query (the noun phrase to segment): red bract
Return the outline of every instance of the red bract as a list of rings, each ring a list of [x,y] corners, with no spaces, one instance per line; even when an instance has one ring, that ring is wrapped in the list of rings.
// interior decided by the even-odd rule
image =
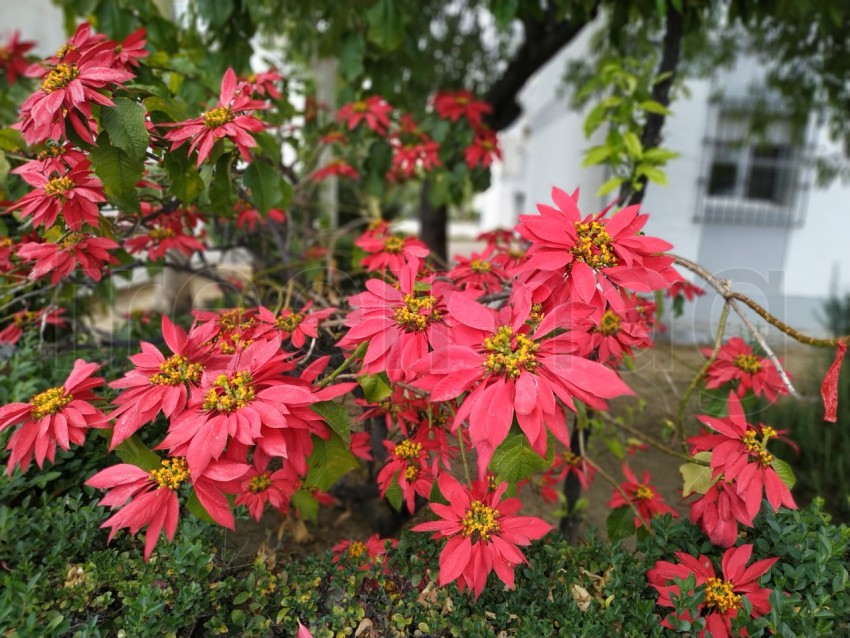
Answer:
[[[423,135],[423,141],[418,143],[404,144],[396,140],[393,141],[393,149],[391,176],[396,179],[400,178],[405,179],[411,178],[420,169],[426,173],[437,167],[442,165],[438,155],[440,146],[438,142],[434,141]]]
[[[642,481],[638,481],[634,473],[628,465],[623,465],[623,473],[627,480],[620,484],[621,491],[625,493],[625,498],[620,490],[614,490],[607,506],[616,508],[633,505],[641,517],[634,516],[634,525],[637,529],[642,525],[641,518],[647,523],[655,516],[667,513],[674,517],[678,517],[678,513],[669,506],[658,492],[656,488],[649,484],[650,478],[649,472],[644,470]]]
[[[7,83],[10,85],[16,84],[18,76],[23,74],[29,65],[25,55],[28,51],[34,47],[36,43],[32,41],[19,41],[20,33],[16,30],[4,45],[0,46],[0,68],[5,74]]]
[[[678,281],[674,281],[667,289],[666,294],[669,298],[674,298],[681,295],[688,301],[693,301],[697,296],[702,296],[706,293],[702,288],[691,283],[683,279]]]
[[[0,431],[17,424],[21,424],[8,441],[7,449],[11,451],[7,469],[9,476],[17,463],[25,472],[34,458],[38,466],[42,468],[45,458],[53,463],[57,445],[64,450],[69,450],[71,444],[82,445],[88,428],[107,428],[107,418],[101,411],[93,406],[90,402],[100,399],[91,391],[103,383],[103,377],[91,377],[100,366],[78,359],[66,380],[61,386],[50,388],[36,395],[27,403],[12,403],[0,408]]]
[[[691,504],[689,517],[692,522],[699,525],[713,544],[723,547],[730,547],[736,542],[738,535],[738,522],[751,528],[753,524],[753,518],[747,511],[746,504],[739,495],[734,481],[727,481],[721,476],[702,497]]]
[[[409,512],[413,514],[415,507],[415,499],[416,493],[424,498],[429,498],[434,480],[434,476],[428,468],[428,451],[438,446],[432,441],[416,441],[409,439],[405,439],[397,444],[390,441],[383,441],[388,453],[387,461],[377,476],[378,486],[382,497],[386,496],[387,491],[393,483],[397,483],[400,488]]]
[[[251,111],[266,108],[265,102],[252,100],[247,93],[237,91],[237,82],[235,73],[232,68],[228,68],[223,77],[219,100],[216,107],[206,112],[200,117],[169,125],[175,127],[165,135],[166,139],[172,142],[171,150],[178,148],[190,139],[189,153],[198,150],[197,164],[199,167],[210,154],[215,143],[221,139],[229,139],[235,144],[243,159],[247,161],[251,159],[249,149],[258,143],[250,133],[265,130],[265,124],[252,115]]]
[[[836,358],[825,375],[821,385],[821,395],[824,405],[824,420],[830,422],[835,422],[837,419],[838,395],[838,384],[843,360],[846,352],[847,346],[845,341],[839,340],[837,347]]]
[[[369,254],[361,260],[361,265],[369,272],[382,272],[388,270],[398,278],[406,265],[414,260],[424,259],[430,254],[426,245],[418,239],[384,232],[366,232],[353,243]]]
[[[53,285],[72,274],[79,264],[84,275],[95,281],[100,281],[107,264],[118,264],[119,260],[107,251],[119,248],[117,242],[105,237],[97,237],[93,235],[71,232],[58,243],[24,242],[17,251],[17,255],[22,259],[35,262],[29,274],[29,279],[37,279],[50,274]]]
[[[508,486],[504,481],[492,492],[486,480],[474,481],[471,489],[462,485],[447,473],[443,473],[438,479],[439,490],[449,504],[430,503],[430,507],[442,520],[419,524],[411,531],[435,532],[433,539],[449,538],[440,555],[439,585],[443,586],[456,580],[460,589],[470,588],[477,599],[483,590],[490,572],[495,570],[497,575],[508,588],[514,589],[514,566],[527,562],[518,546],[525,546],[547,534],[552,527],[539,518],[515,516],[522,503],[516,498],[501,500]]]
[[[291,497],[297,491],[299,484],[299,477],[293,470],[291,464],[285,463],[284,468],[272,472],[268,471],[268,462],[265,458],[255,465],[241,478],[241,485],[239,494],[234,504],[246,506],[250,515],[259,522],[267,503],[275,509],[285,514],[289,512]]]
[[[283,308],[276,314],[264,307],[259,308],[257,318],[260,324],[258,328],[259,334],[278,334],[282,341],[291,339],[292,347],[301,348],[306,344],[307,337],[314,339],[318,338],[318,327],[319,323],[334,313],[337,308],[328,308],[311,312],[313,302],[309,301],[297,312],[289,308]],[[264,325],[268,328],[264,333],[263,329]]]
[[[595,215],[582,216],[577,205],[578,192],[572,195],[553,187],[552,194],[556,207],[538,204],[539,215],[521,215],[517,232],[531,244],[527,254],[528,259],[514,271],[536,291],[536,301],[552,293],[564,300],[573,299],[589,302],[597,288],[600,278],[630,290],[646,292],[665,288],[672,281],[681,279],[671,266],[673,258],[662,253],[673,247],[666,241],[640,234],[649,216],[638,214],[638,206],[629,206],[606,218],[607,209]]]
[[[169,419],[178,417],[186,408],[190,388],[197,387],[204,369],[211,364],[217,367],[223,366],[223,358],[212,358],[211,347],[208,342],[214,331],[214,326],[209,324],[203,327],[193,326],[188,335],[182,328],[173,324],[167,316],[162,315],[162,336],[173,354],[166,358],[155,345],[141,341],[141,353],[129,357],[135,368],[127,372],[123,378],[110,383],[110,388],[122,390],[113,401],[117,407],[108,417],[116,420],[111,445],[113,449],[147,423],[152,422],[160,411]]]
[[[759,586],[758,579],[766,573],[779,558],[764,559],[747,566],[754,546],[750,544],[725,550],[722,559],[722,578],[717,577],[714,566],[706,555],[695,558],[683,552],[675,552],[679,564],[660,560],[647,574],[648,581],[659,593],[657,604],[663,607],[675,607],[670,594],[682,594],[679,586],[673,582],[674,577],[685,581],[691,574],[695,576],[697,588],[704,588],[705,600],[694,610],[690,610],[679,616],[672,612],[665,618],[661,625],[672,629],[676,626],[673,621],[682,620],[692,622],[699,616],[705,617],[706,627],[697,635],[702,638],[709,632],[713,638],[729,638],[733,635],[731,623],[742,607],[742,598],[746,597],[752,608],[751,617],[756,618],[769,612],[771,608],[769,601],[770,590]]]
[[[638,298],[625,292],[609,289],[607,294],[603,295],[598,291],[591,297],[591,303],[595,308],[594,314],[590,317],[586,326],[589,332],[589,344],[596,353],[597,360],[615,367],[620,364],[624,356],[631,356],[636,348],[647,348],[653,345],[645,320],[637,308]]]
[[[48,324],[56,326],[60,326],[65,325],[65,322],[59,315],[63,313],[65,309],[59,308],[58,309],[50,310],[45,309],[33,311],[27,310],[17,311],[12,318],[12,323],[0,331],[0,344],[5,343],[11,345],[16,344],[23,334],[24,329],[30,326],[43,326]]]
[[[378,96],[373,96],[366,99],[349,103],[340,108],[337,114],[337,121],[345,123],[349,130],[353,130],[361,122],[365,122],[368,128],[382,135],[386,132],[389,126],[389,118],[392,108],[384,99]]]
[[[482,253],[472,253],[470,257],[456,256],[457,266],[448,273],[448,277],[461,288],[471,288],[488,293],[492,293],[501,290],[503,282],[507,279],[506,272],[491,260],[494,247],[490,246]]]
[[[43,150],[38,153],[35,159],[31,160],[12,170],[14,174],[23,175],[30,173],[41,175],[49,175],[55,172],[62,174],[73,168],[86,159],[86,155],[69,142],[64,144],[48,143]]]
[[[743,397],[750,388],[757,396],[763,396],[772,402],[781,394],[788,394],[788,390],[775,366],[768,358],[755,355],[750,346],[739,337],[733,337],[719,349],[717,356],[706,372],[706,387],[710,389],[720,388],[727,383],[737,382],[736,390],[738,397]],[[702,353],[710,357],[712,348],[703,348]]]
[[[492,111],[492,107],[488,103],[476,100],[471,92],[464,90],[442,92],[437,94],[434,99],[434,107],[439,117],[450,119],[454,122],[464,116],[473,128],[479,128],[482,124],[482,117]]]
[[[237,228],[254,232],[258,224],[264,227],[269,219],[279,224],[286,222],[286,214],[283,210],[277,209],[270,209],[265,216],[255,207],[247,201],[240,199],[234,205],[234,210],[237,214],[236,223]]]
[[[486,168],[492,165],[493,161],[502,157],[496,134],[488,129],[480,129],[476,133],[472,144],[464,149],[464,156],[466,164],[471,168],[475,168],[479,166]]]
[[[399,542],[394,539],[381,539],[379,534],[373,534],[365,543],[357,540],[343,540],[332,548],[334,563],[343,563],[356,566],[360,569],[365,570],[373,563],[375,558],[387,554],[388,548],[395,548]]]
[[[96,228],[99,224],[99,210],[98,203],[107,201],[100,181],[89,168],[90,161],[81,161],[63,175],[52,177],[47,174],[28,172],[21,175],[24,180],[38,189],[25,195],[12,206],[11,210],[20,209],[22,217],[32,216],[32,225],[49,227],[53,225],[60,213],[71,230],[79,231],[84,222]]]
[[[285,78],[273,68],[263,72],[252,74],[239,84],[239,90],[246,93],[263,97],[267,96],[278,101],[281,97],[281,93],[276,86]]]
[[[140,58],[146,57],[150,54],[145,48],[145,43],[146,29],[140,28],[128,35],[122,43],[117,45],[114,50],[115,58],[116,62],[128,70],[132,67],[138,67]]]
[[[567,450],[555,456],[555,460],[551,469],[547,471],[547,475],[552,476],[554,480],[563,483],[569,474],[575,475],[583,490],[588,490],[595,476],[595,469],[584,461],[582,457],[569,450]]]
[[[328,164],[312,173],[309,177],[312,181],[320,182],[332,176],[336,176],[348,178],[356,180],[360,178],[360,173],[348,163],[342,160],[331,160]]]
[[[447,329],[442,320],[445,309],[439,289],[427,292],[416,290],[414,279],[417,259],[402,271],[398,289],[376,278],[366,281],[366,291],[350,297],[349,302],[354,310],[348,314],[344,323],[351,328],[337,345],[344,349],[352,349],[364,342],[369,343],[363,359],[362,371],[374,374],[386,372],[391,382],[413,379],[413,366],[429,352],[429,345],[447,342]]]
[[[92,105],[113,106],[113,102],[102,91],[113,85],[119,85],[135,77],[133,73],[120,68],[115,68],[114,48],[95,45],[77,48],[69,43],[58,57],[41,72],[41,88],[29,97],[20,108],[21,119],[12,127],[20,129],[26,142],[30,145],[50,139],[59,140],[66,138],[66,118],[80,137],[87,142],[94,144],[95,138],[91,128]]]
[[[605,409],[607,398],[632,393],[615,372],[599,363],[574,354],[581,351],[574,340],[587,339],[586,333],[548,337],[556,328],[569,329],[593,312],[590,306],[565,304],[554,309],[541,320],[534,316],[529,291],[521,286],[514,290],[509,304],[498,311],[483,306],[460,294],[453,295],[448,303],[452,342],[440,342],[435,349],[415,365],[414,369],[419,377],[414,384],[430,392],[431,401],[448,401],[469,392],[458,410],[453,425],[455,429],[468,418],[472,443],[478,453],[479,476],[483,476],[495,449],[507,436],[515,415],[520,427],[537,453],[545,456],[548,430],[565,445],[569,447],[569,436],[563,411],[556,399],[575,411],[575,398],[595,409]]]
[[[182,217],[182,213],[177,213],[162,218],[146,233],[124,240],[124,246],[128,253],[134,254],[146,251],[149,260],[156,261],[163,259],[168,251],[174,250],[188,256],[197,251],[205,250],[204,244],[197,238],[186,231]]]
[[[735,481],[737,494],[745,501],[747,514],[752,520],[758,512],[765,494],[772,508],[777,512],[780,505],[796,510],[796,505],[788,488],[773,468],[774,456],[766,450],[767,441],[777,435],[776,429],[761,424],[757,427],[748,424],[740,402],[734,393],[730,393],[728,403],[728,417],[721,419],[705,415],[697,416],[699,421],[718,433],[694,436],[687,439],[691,446],[691,455],[703,451],[711,451],[711,464],[713,477],[724,475],[727,481]]]

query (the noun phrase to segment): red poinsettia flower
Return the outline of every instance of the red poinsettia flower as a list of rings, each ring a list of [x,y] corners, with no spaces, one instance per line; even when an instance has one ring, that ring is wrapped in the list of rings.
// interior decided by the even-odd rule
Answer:
[[[511,590],[514,586],[514,567],[527,561],[518,546],[528,546],[533,541],[543,537],[551,530],[551,526],[539,518],[515,516],[522,504],[518,498],[502,499],[508,486],[505,481],[491,491],[486,480],[475,481],[471,488],[462,485],[446,472],[438,478],[439,490],[449,504],[430,503],[430,507],[442,520],[423,523],[414,527],[413,531],[435,532],[433,539],[450,538],[440,555],[439,585],[443,586],[456,580],[460,589],[471,588],[477,600],[483,590],[490,572],[495,571],[500,580]]]
[[[409,512],[413,514],[415,507],[415,498],[417,494],[427,499],[430,495],[435,475],[429,470],[428,452],[437,447],[437,443],[433,441],[417,441],[409,439],[405,439],[397,444],[391,441],[383,441],[388,453],[387,462],[378,474],[377,481],[382,498],[393,483],[397,483],[401,490]]]
[[[28,172],[21,175],[26,182],[37,189],[25,195],[12,205],[11,210],[20,209],[22,217],[32,216],[32,225],[49,227],[53,225],[60,213],[71,230],[79,232],[84,222],[94,227],[99,226],[99,210],[98,203],[106,201],[102,184],[90,169],[90,162],[86,160],[78,163],[65,174],[53,177],[46,174]]]
[[[502,289],[503,283],[507,278],[506,272],[491,260],[495,248],[491,246],[481,253],[473,253],[468,257],[457,255],[455,259],[457,265],[448,273],[448,277],[461,288],[471,288],[488,293],[496,292]]]
[[[736,390],[738,397],[743,397],[750,389],[758,396],[763,396],[769,401],[775,401],[778,395],[785,394],[789,392],[773,362],[768,358],[755,355],[749,345],[739,337],[732,337],[718,351],[717,356],[706,372],[706,387],[710,389],[719,388],[728,383],[737,382]],[[701,349],[706,356],[710,356],[712,348]]]
[[[16,30],[10,37],[5,44],[0,45],[0,69],[4,72],[8,85],[15,85],[19,75],[23,75],[29,64],[25,54],[34,47],[36,43],[32,41],[19,41],[20,33]]]
[[[58,326],[64,326],[65,322],[60,315],[65,312],[64,308],[57,308],[52,310],[45,309],[32,311],[30,310],[22,310],[15,313],[12,318],[12,323],[0,331],[0,344],[4,344],[15,345],[22,335],[25,329],[31,326],[43,326],[48,324]]]
[[[569,447],[569,437],[563,409],[557,403],[558,399],[570,409],[575,410],[574,398],[595,409],[604,409],[606,399],[632,392],[612,369],[580,356],[587,333],[549,336],[557,328],[570,329],[594,311],[590,306],[566,304],[553,309],[540,321],[535,321],[529,289],[519,286],[514,289],[510,301],[499,311],[481,305],[461,294],[452,295],[447,304],[452,343],[444,340],[413,367],[417,377],[414,384],[430,392],[430,401],[447,401],[469,392],[457,412],[453,425],[454,430],[468,418],[472,444],[478,452],[479,475],[483,476],[495,449],[506,437],[515,418],[537,454],[546,455],[548,430],[565,445]]]
[[[440,92],[434,97],[434,107],[439,117],[445,118],[454,122],[464,116],[475,129],[480,128],[482,124],[482,117],[492,111],[491,104],[476,100],[474,95],[468,90]]]
[[[740,402],[734,393],[730,393],[728,401],[728,417],[722,419],[700,414],[696,419],[717,433],[693,436],[688,439],[692,454],[704,451],[711,451],[711,464],[713,477],[724,475],[728,481],[735,481],[737,494],[744,500],[749,518],[754,518],[761,507],[762,499],[765,494],[773,510],[777,512],[780,504],[792,509],[797,507],[789,489],[781,479],[773,467],[775,458],[766,448],[769,439],[777,436],[777,431],[771,427],[760,424],[756,426],[749,425]]]
[[[625,498],[619,490],[614,490],[607,506],[617,508],[632,505],[636,508],[641,517],[635,516],[633,525],[637,528],[642,525],[641,518],[647,523],[654,516],[668,513],[674,517],[678,517],[678,513],[670,507],[659,493],[656,488],[649,484],[650,476],[648,471],[644,470],[642,481],[638,481],[634,473],[629,466],[624,464],[622,469],[626,480],[619,486],[625,494]]]
[[[602,278],[622,288],[644,292],[665,289],[670,282],[681,278],[672,267],[673,258],[662,253],[673,247],[665,241],[642,234],[642,229],[649,216],[638,214],[638,206],[629,206],[607,218],[607,209],[595,215],[582,216],[577,205],[578,191],[572,195],[553,187],[552,194],[556,207],[538,204],[539,215],[521,215],[517,232],[531,244],[526,260],[514,271],[536,291],[536,301],[555,293],[559,299],[589,302]]]
[[[163,338],[173,354],[167,357],[154,345],[144,341],[140,343],[142,352],[131,356],[130,361],[136,366],[127,372],[124,377],[110,383],[110,387],[121,391],[112,402],[117,406],[109,416],[115,423],[111,446],[112,450],[146,424],[153,421],[160,411],[169,419],[176,418],[186,409],[190,388],[198,386],[204,369],[209,366],[220,367],[225,363],[221,357],[213,358],[209,341],[215,330],[214,325],[193,326],[188,334],[180,327],[172,323],[168,316],[162,315],[161,326]]]
[[[283,468],[275,471],[268,471],[268,458],[255,459],[255,463],[241,479],[241,486],[239,494],[234,504],[246,506],[250,514],[255,520],[259,521],[267,504],[285,514],[289,512],[291,497],[298,490],[300,478],[291,465],[285,462]]]
[[[123,42],[117,45],[114,50],[115,58],[116,62],[129,71],[133,67],[138,67],[140,59],[149,55],[149,53],[145,48],[146,28],[139,28],[128,35]]]
[[[133,73],[122,68],[116,68],[113,47],[85,46],[79,49],[69,42],[59,55],[41,71],[41,88],[30,96],[20,107],[20,121],[12,126],[20,130],[26,142],[30,145],[50,139],[59,140],[66,138],[66,119],[70,122],[76,133],[86,142],[94,144],[95,138],[91,128],[92,105],[113,106],[113,103],[103,91],[113,85],[119,85],[135,77]],[[87,31],[81,26],[75,37],[84,38],[81,30]]]
[[[291,339],[292,347],[301,348],[306,344],[307,337],[318,339],[318,326],[320,322],[326,319],[337,310],[333,307],[320,310],[312,311],[313,301],[309,301],[297,312],[289,308],[283,308],[276,314],[266,308],[261,306],[258,311],[257,319],[260,324],[264,324],[269,327],[269,332],[276,332],[282,340]],[[265,334],[261,325],[258,329],[260,333]]]
[[[34,173],[40,175],[49,175],[55,173],[64,174],[86,159],[86,154],[71,143],[59,144],[48,142],[42,150],[38,152],[35,159],[31,160],[12,170],[11,172],[20,175],[24,175],[28,173]]]
[[[309,177],[312,181],[319,182],[333,176],[345,177],[356,180],[360,178],[360,173],[352,166],[343,160],[331,160],[328,164],[312,173]]]
[[[753,518],[747,511],[746,503],[738,493],[736,481],[728,481],[721,475],[707,492],[691,504],[689,517],[692,522],[699,525],[715,546],[729,547],[735,544],[738,536],[738,522],[750,528],[753,524]]]
[[[486,128],[482,128],[476,131],[473,143],[464,150],[464,155],[465,161],[469,168],[475,168],[479,166],[486,168],[492,165],[495,160],[502,158],[501,152],[496,134],[492,131]]]
[[[64,450],[69,450],[71,444],[82,445],[89,428],[104,428],[108,426],[106,416],[90,402],[100,399],[93,393],[93,389],[103,384],[104,378],[91,376],[100,366],[78,359],[66,380],[61,386],[50,388],[36,395],[27,403],[13,403],[0,407],[0,432],[13,425],[20,424],[9,440],[7,448],[11,453],[7,469],[9,476],[17,463],[26,472],[33,457],[40,468],[46,459],[53,463],[57,445]]]
[[[209,156],[216,142],[221,139],[229,139],[234,143],[245,162],[251,159],[249,148],[256,147],[257,143],[251,133],[265,130],[265,124],[253,115],[251,111],[267,108],[264,102],[251,99],[249,94],[237,91],[237,78],[232,68],[228,68],[223,77],[218,105],[200,117],[168,125],[174,128],[165,135],[166,139],[172,142],[171,150],[178,148],[190,139],[189,153],[198,150],[197,165],[200,166]]]
[[[232,354],[250,345],[258,335],[260,325],[256,318],[257,308],[247,308],[238,307],[219,311],[194,310],[193,314],[199,322],[212,324],[216,328],[212,340],[216,350],[223,354]]]
[[[257,208],[247,201],[243,199],[239,199],[234,205],[234,210],[237,214],[236,223],[237,228],[254,232],[258,224],[265,227],[268,219],[280,224],[286,222],[286,214],[283,210],[277,209],[270,209],[266,215],[263,215]]]
[[[281,93],[277,85],[285,78],[275,68],[271,68],[266,71],[249,75],[246,79],[239,84],[239,90],[246,93],[263,97],[267,96],[273,99],[277,100],[281,99]]]
[[[379,96],[372,96],[366,99],[349,103],[340,108],[337,114],[337,121],[345,123],[349,130],[356,128],[360,122],[365,122],[367,127],[379,134],[385,134],[389,127],[389,115],[392,110],[392,106]]]
[[[361,260],[361,265],[369,272],[382,272],[388,270],[394,275],[398,277],[406,265],[413,261],[427,258],[429,251],[426,245],[417,238],[403,236],[386,232],[377,232],[373,230],[368,230],[353,243],[369,254]]]
[[[174,250],[188,256],[197,251],[205,251],[205,246],[198,238],[191,234],[192,218],[181,211],[158,218],[153,226],[148,232],[124,240],[124,247],[129,253],[134,254],[147,251],[148,260],[157,261],[164,258],[169,250]]]
[[[589,343],[591,350],[595,351],[597,360],[615,367],[621,363],[624,356],[632,356],[635,349],[652,347],[652,341],[645,319],[637,307],[639,299],[623,290],[609,288],[606,295],[599,290],[591,297],[591,304],[596,309],[585,325],[589,332]]]
[[[569,474],[573,474],[577,479],[583,490],[589,490],[591,484],[595,476],[595,469],[586,463],[581,456],[569,450],[566,450],[556,456],[553,465],[547,472],[556,482],[563,483]]]
[[[393,150],[391,175],[395,178],[409,179],[419,170],[426,173],[442,165],[439,156],[440,144],[424,135],[422,141],[403,145],[399,140],[393,140]]]
[[[74,232],[70,232],[59,243],[43,242],[23,242],[16,252],[21,259],[35,262],[29,274],[29,278],[35,280],[50,274],[53,285],[72,274],[78,265],[86,277],[99,282],[103,273],[107,270],[106,265],[119,263],[118,259],[109,253],[110,250],[119,249],[119,244],[109,238]]]
[[[722,559],[722,578],[717,576],[711,560],[705,554],[697,558],[683,552],[674,553],[680,563],[660,561],[647,574],[648,581],[659,593],[657,604],[663,607],[675,607],[671,599],[672,594],[682,595],[679,585],[675,584],[674,579],[686,580],[691,575],[695,576],[697,588],[703,588],[706,599],[695,609],[678,616],[674,613],[669,614],[661,624],[671,629],[675,627],[674,621],[683,620],[692,622],[698,617],[705,617],[706,627],[697,635],[702,638],[709,633],[714,638],[732,638],[732,623],[743,606],[743,598],[747,599],[751,607],[751,617],[756,618],[769,612],[771,608],[769,601],[770,590],[759,586],[758,579],[769,571],[778,558],[763,559],[747,566],[752,554],[753,545],[748,544],[725,550]]]
[[[432,344],[447,342],[447,329],[441,318],[445,312],[439,286],[428,292],[416,290],[414,279],[418,261],[414,259],[401,273],[399,288],[395,288],[377,278],[366,281],[367,290],[349,298],[349,303],[354,310],[347,315],[345,323],[350,329],[337,345],[344,349],[352,349],[364,342],[368,343],[361,370],[371,374],[386,372],[391,382],[413,379],[413,365],[425,356]]]
[[[389,549],[397,546],[398,540],[390,538],[382,539],[379,534],[374,534],[364,542],[356,540],[344,540],[336,544],[332,549],[334,563],[344,563],[358,566],[359,569],[367,570],[377,557],[385,555]]]
[[[682,279],[681,280],[672,282],[666,290],[666,296],[670,298],[675,298],[681,295],[688,301],[693,301],[696,297],[705,295],[705,291],[701,287],[697,286],[686,280]]]

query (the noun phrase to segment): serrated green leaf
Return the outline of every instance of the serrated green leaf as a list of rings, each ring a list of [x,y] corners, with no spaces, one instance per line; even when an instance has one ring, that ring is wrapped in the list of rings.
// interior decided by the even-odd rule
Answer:
[[[393,508],[397,511],[401,511],[404,501],[403,492],[398,484],[397,479],[393,479],[387,489],[385,497]]]
[[[687,462],[681,465],[679,469],[683,477],[683,495],[685,497],[694,492],[704,494],[709,490],[716,480],[712,476],[712,469],[710,466]],[[705,451],[694,455],[694,459],[708,463],[711,461],[711,452]]]
[[[793,488],[796,482],[796,478],[790,465],[786,462],[778,458],[774,457],[774,458],[771,464],[776,473],[789,490]]]
[[[392,395],[392,389],[384,372],[374,375],[367,374],[357,378],[367,400],[371,403],[379,403]]]
[[[348,412],[345,407],[334,401],[324,401],[313,404],[311,407],[313,411],[322,416],[334,432],[340,437],[347,447],[350,446],[351,435],[350,428],[350,417]]]
[[[144,163],[142,159],[133,159],[123,150],[112,145],[108,133],[104,132],[98,136],[97,146],[92,149],[89,155],[93,170],[103,184],[106,195],[122,210],[137,212],[140,210],[136,184],[142,176],[144,169]]]
[[[621,177],[612,177],[604,183],[602,185],[597,191],[597,195],[603,196],[611,192],[618,187],[626,180]]]
[[[318,511],[319,505],[318,501],[313,494],[306,490],[299,490],[292,495],[291,504],[295,509],[301,518],[309,521],[316,522],[318,517]]]
[[[606,520],[606,524],[609,541],[614,542],[629,537],[635,532],[634,519],[634,514],[631,508],[627,506],[622,506],[611,511]]]
[[[146,471],[150,471],[161,467],[161,459],[158,455],[145,445],[137,435],[132,435],[123,441],[115,448],[115,452],[123,462],[134,465]]]
[[[359,465],[357,460],[339,436],[332,433],[327,441],[313,435],[313,450],[308,460],[309,470],[305,481],[307,485],[316,487],[321,490],[325,491],[331,488],[339,479],[350,471],[356,469]]]
[[[368,39],[381,48],[387,51],[395,49],[404,41],[404,26],[403,17],[396,0],[379,0],[365,13],[369,25],[368,34]]]
[[[586,153],[582,166],[586,167],[602,163],[609,157],[614,149],[606,145],[601,145],[590,148]]]
[[[550,440],[547,448],[548,453],[546,458],[542,457],[533,450],[526,436],[520,433],[510,434],[495,450],[489,467],[498,477],[511,483],[527,478],[538,472],[548,469],[554,461],[554,446]]]
[[[150,136],[145,126],[145,108],[140,104],[127,98],[120,97],[113,99],[114,107],[104,107],[101,112],[101,125],[108,133],[112,145],[125,151],[130,158],[138,160],[143,158],[150,142]]]
[[[643,148],[639,138],[633,131],[625,131],[622,136],[623,143],[629,156],[633,158],[639,158],[642,154]]]
[[[200,520],[215,525],[219,525],[210,515],[200,501],[194,491],[193,491],[186,503],[187,510],[194,516]]]
[[[256,160],[245,170],[244,184],[250,191],[252,201],[260,212],[266,215],[270,209],[281,206],[283,199],[281,176],[266,162]]]

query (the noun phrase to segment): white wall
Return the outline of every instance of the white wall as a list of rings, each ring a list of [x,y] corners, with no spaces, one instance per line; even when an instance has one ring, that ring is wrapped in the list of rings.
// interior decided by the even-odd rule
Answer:
[[[62,11],[48,0],[28,0],[24,2],[18,2],[14,0],[3,0],[0,9],[0,37],[3,41],[15,31],[20,31],[21,39],[33,41],[37,43],[34,53],[46,57],[53,54],[68,39],[65,33]]]

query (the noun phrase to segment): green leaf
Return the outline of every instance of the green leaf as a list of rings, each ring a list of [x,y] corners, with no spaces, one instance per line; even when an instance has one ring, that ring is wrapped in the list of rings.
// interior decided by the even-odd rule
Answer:
[[[94,172],[102,181],[106,195],[121,209],[136,212],[140,211],[137,191],[135,185],[142,175],[144,170],[144,163],[142,159],[133,160],[124,150],[111,145],[108,133],[104,132],[98,136],[97,146],[92,149],[89,156]]]
[[[114,99],[114,107],[104,107],[101,112],[101,122],[103,129],[107,131],[112,145],[125,151],[130,158],[138,160],[143,158],[150,141],[150,136],[145,126],[145,108],[140,104],[127,98],[120,97]]]
[[[197,5],[200,15],[209,22],[209,26],[213,29],[218,29],[223,27],[233,13],[234,9],[234,0],[199,0]]]
[[[153,96],[144,100],[143,103],[148,112],[152,113],[157,112],[163,113],[168,116],[171,120],[177,122],[190,119],[192,115],[186,105],[186,104],[175,99],[169,99]]]
[[[236,595],[233,600],[233,605],[240,605],[246,602],[250,596],[250,592],[244,591]]]
[[[643,148],[639,138],[633,131],[625,131],[622,136],[623,143],[629,156],[633,158],[637,158],[641,157]]]
[[[218,524],[210,515],[201,503],[194,490],[187,501],[186,506],[189,512],[198,519],[211,524],[218,525]]]
[[[346,81],[352,82],[363,73],[364,69],[363,61],[365,52],[365,44],[361,35],[356,32],[350,32],[344,39],[341,46],[339,54],[339,72]]]
[[[645,111],[649,112],[663,115],[668,116],[672,114],[670,110],[659,102],[651,100],[647,100],[640,103],[641,108]]]
[[[385,497],[393,508],[397,511],[401,511],[404,501],[403,492],[398,484],[397,479],[393,479],[387,489]]]
[[[340,437],[333,433],[327,441],[313,435],[313,450],[308,460],[309,470],[305,481],[306,485],[313,486],[324,491],[329,489],[343,476],[359,466],[358,462]]]
[[[334,401],[324,401],[313,404],[311,407],[313,411],[322,416],[334,432],[340,437],[347,447],[350,446],[351,433],[350,430],[350,417],[347,409],[342,405]]]
[[[611,511],[606,522],[608,536],[611,543],[631,536],[635,532],[634,519],[634,514],[631,508],[627,506],[622,506]]]
[[[5,153],[0,153],[0,180],[4,180],[7,176],[11,168],[11,166],[8,161],[6,157]]]
[[[161,458],[143,443],[138,436],[133,435],[123,441],[115,448],[115,452],[123,462],[134,465],[144,470],[149,471],[161,468]]]
[[[505,30],[510,24],[516,16],[519,5],[519,0],[494,0],[491,7],[492,12],[499,30]]]
[[[591,110],[586,119],[584,125],[584,136],[589,138],[596,129],[604,122],[608,112],[608,108],[602,104],[598,104]]]
[[[679,469],[684,479],[683,488],[683,498],[694,492],[705,494],[711,487],[716,480],[712,477],[712,469],[710,466],[687,462],[681,465]],[[711,452],[705,451],[694,455],[694,458],[699,461],[710,462],[711,456]]]
[[[299,490],[292,495],[291,503],[302,519],[314,522],[316,522],[318,517],[318,510],[319,506],[318,501],[313,494],[306,490]]]
[[[672,150],[661,148],[652,148],[645,151],[642,157],[644,161],[658,164],[674,159],[680,156],[680,154]]]
[[[4,128],[0,130],[0,150],[15,152],[17,152],[26,147],[24,140],[20,132],[14,129]]]
[[[230,169],[232,160],[231,154],[223,154],[216,163],[215,170],[208,190],[210,205],[213,211],[225,215],[233,213],[233,197],[232,178]]]
[[[635,171],[636,175],[643,175],[650,181],[662,185],[667,185],[667,179],[665,173],[659,168],[643,163],[636,167]]]
[[[543,458],[533,450],[526,436],[520,433],[510,434],[495,451],[489,468],[499,477],[509,482],[514,483],[541,471],[548,469],[554,461],[554,445],[549,441],[547,458]]]
[[[614,149],[606,145],[600,145],[591,148],[587,151],[582,166],[586,167],[602,163],[610,156]]]
[[[624,178],[620,177],[612,177],[604,183],[597,191],[597,195],[603,196],[609,193],[620,186],[625,180]]]
[[[252,200],[260,212],[266,215],[270,209],[280,207],[283,201],[283,189],[281,176],[273,169],[271,165],[263,161],[256,160],[245,170],[244,185],[250,190]]]
[[[387,378],[385,373],[373,375],[367,374],[357,378],[367,400],[371,403],[379,403],[392,395],[392,389]]]
[[[179,149],[175,152],[169,152],[165,154],[164,166],[171,181],[171,192],[183,202],[187,204],[195,201],[204,188],[204,183],[194,164],[190,163],[184,149]]]
[[[796,482],[796,478],[790,465],[786,462],[775,457],[774,458],[771,464],[779,477],[789,490],[793,488]]]
[[[403,17],[396,0],[379,0],[365,13],[369,25],[368,34],[368,39],[381,48],[388,51],[395,49],[404,41],[404,28]]]

